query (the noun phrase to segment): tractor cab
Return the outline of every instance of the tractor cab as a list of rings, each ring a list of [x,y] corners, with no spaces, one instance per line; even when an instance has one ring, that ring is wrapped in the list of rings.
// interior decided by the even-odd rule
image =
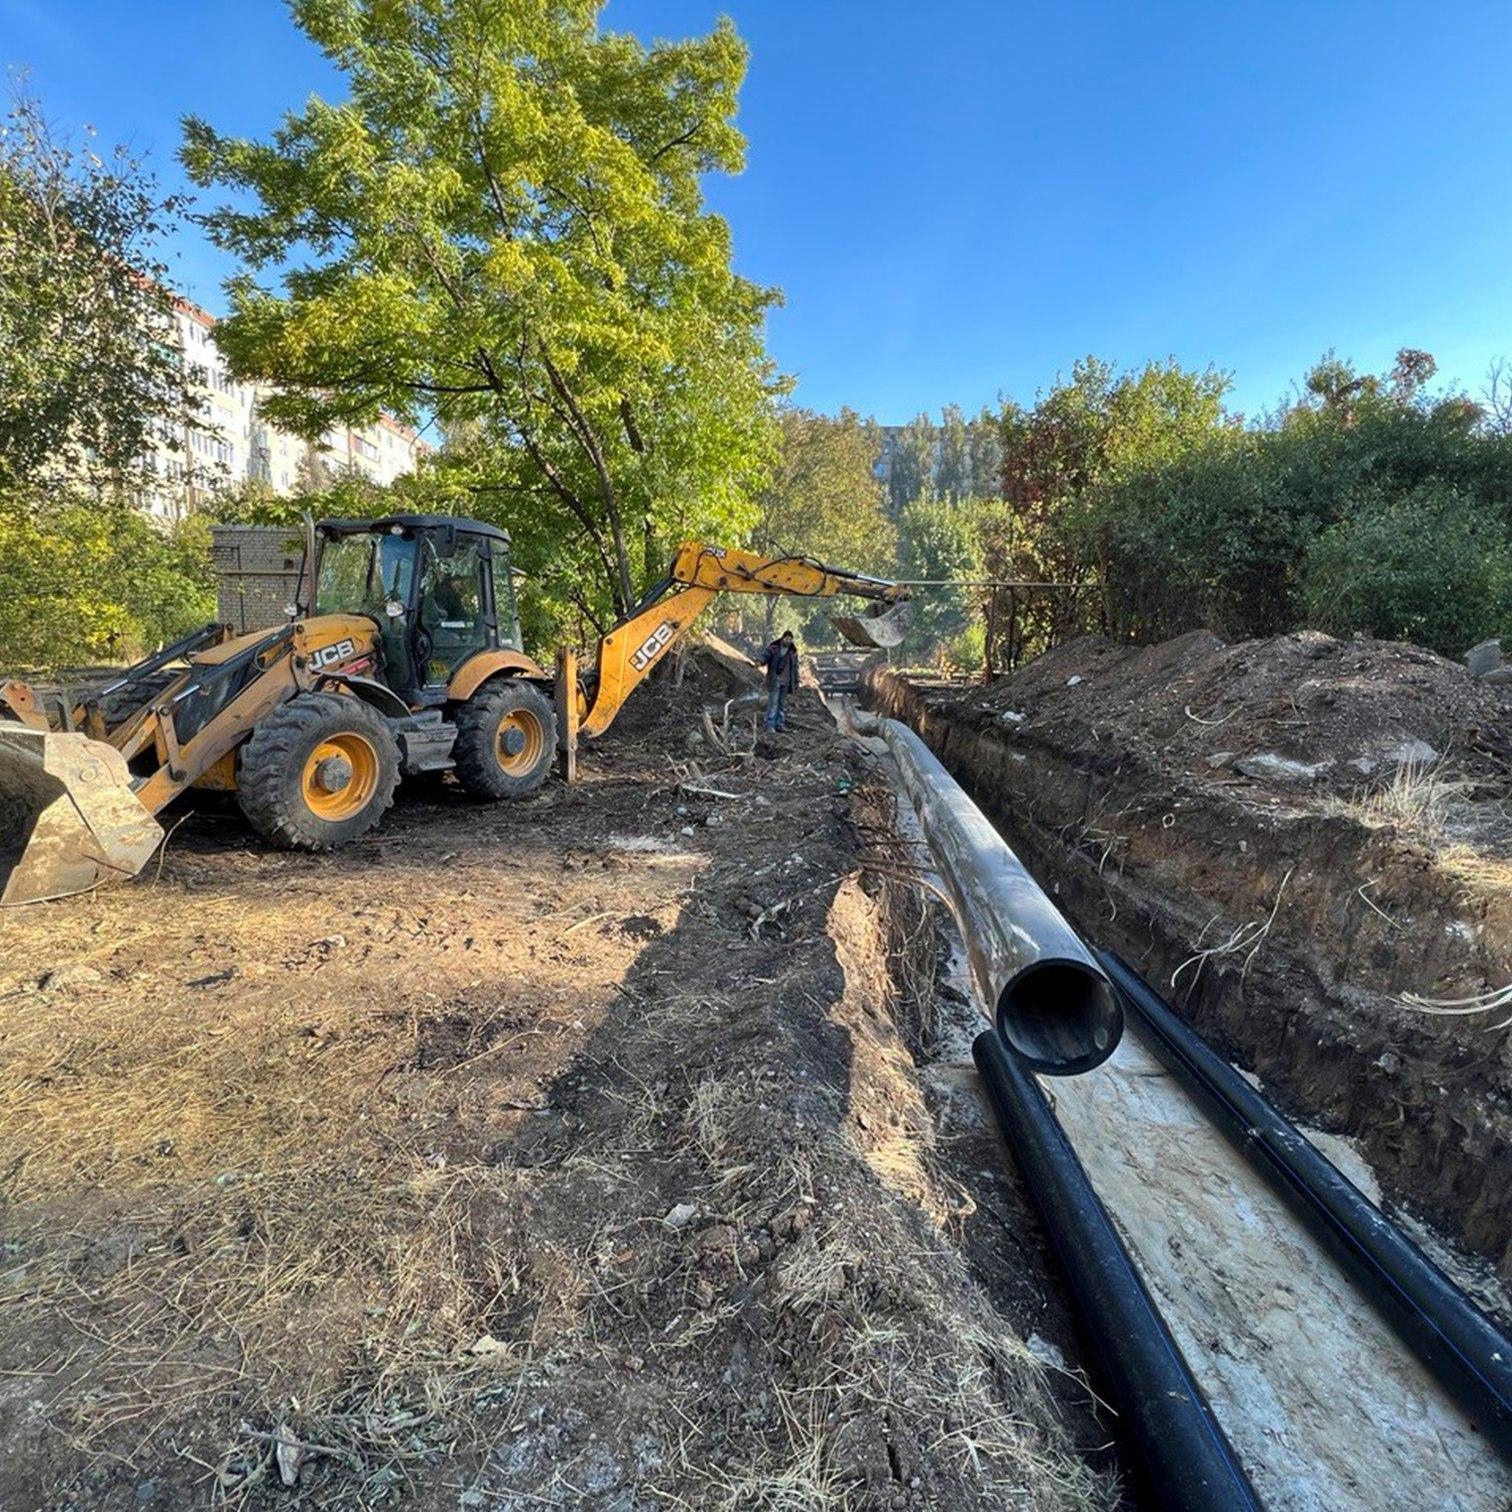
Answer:
[[[498,527],[470,519],[427,515],[397,515],[375,520],[324,520],[317,525],[312,614],[360,613],[373,619],[380,629],[387,685],[414,707],[446,702],[448,686],[461,665],[479,652],[500,649],[521,651],[521,637],[509,557],[509,536]]]

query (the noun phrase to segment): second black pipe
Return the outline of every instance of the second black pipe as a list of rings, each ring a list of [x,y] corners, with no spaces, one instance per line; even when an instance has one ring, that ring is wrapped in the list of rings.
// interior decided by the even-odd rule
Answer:
[[[1003,1134],[1022,1170],[1033,1201],[1069,1281],[1083,1327],[1092,1346],[1092,1367],[1107,1389],[1143,1469],[1153,1504],[1166,1512],[1259,1512],[1260,1503],[1186,1362],[1138,1274],[1123,1243],[1038,1084],[1020,1059],[1006,1051],[997,1032],[985,1031],[973,1043],[973,1053]]]
[[[1512,1464],[1512,1341],[1389,1219],[1223,1058],[1216,1053],[1116,953],[1097,953],[1152,1052],[1186,1087],[1226,1136],[1360,1287],[1373,1305],[1501,1454]]]

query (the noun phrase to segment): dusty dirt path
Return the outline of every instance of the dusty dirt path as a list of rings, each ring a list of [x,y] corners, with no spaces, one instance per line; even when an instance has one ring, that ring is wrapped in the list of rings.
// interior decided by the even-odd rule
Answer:
[[[856,827],[854,800],[868,772],[806,694],[786,741],[739,761],[688,742],[703,704],[730,691],[695,680],[681,689],[651,687],[585,767],[585,782],[512,807],[480,808],[449,792],[402,801],[377,834],[335,857],[284,856],[260,848],[233,811],[201,807],[173,837],[162,866],[133,884],[0,918],[0,1504],[7,1508],[360,1507],[891,1507],[1111,1507],[1115,1484],[1076,1450],[1105,1440],[1104,1429],[1063,1413],[1025,1336],[1065,1325],[1010,1178],[980,1190],[1016,1234],[1020,1254],[992,1278],[970,1259],[982,1212],[959,1181],[961,1152],[937,1136],[905,1034],[896,931]]]

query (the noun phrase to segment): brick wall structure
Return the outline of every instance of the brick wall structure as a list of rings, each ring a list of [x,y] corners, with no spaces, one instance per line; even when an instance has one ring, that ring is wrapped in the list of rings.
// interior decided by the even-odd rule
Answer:
[[[211,527],[212,556],[217,578],[217,617],[240,633],[282,625],[288,620],[288,607],[299,599],[304,546],[301,528],[225,525]]]

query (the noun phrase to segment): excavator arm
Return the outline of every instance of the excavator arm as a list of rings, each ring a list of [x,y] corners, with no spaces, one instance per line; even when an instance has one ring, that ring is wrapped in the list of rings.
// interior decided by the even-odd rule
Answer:
[[[878,612],[869,617],[836,620],[848,638],[875,646],[895,645],[901,636],[909,591],[905,586],[825,564],[804,556],[769,557],[738,549],[686,542],[678,551],[666,576],[650,589],[633,611],[600,640],[596,672],[589,691],[581,699],[580,734],[590,738],[602,734],[612,723],[629,696],[670,649],[687,633],[704,609],[722,592],[820,598],[850,595],[875,601]]]

